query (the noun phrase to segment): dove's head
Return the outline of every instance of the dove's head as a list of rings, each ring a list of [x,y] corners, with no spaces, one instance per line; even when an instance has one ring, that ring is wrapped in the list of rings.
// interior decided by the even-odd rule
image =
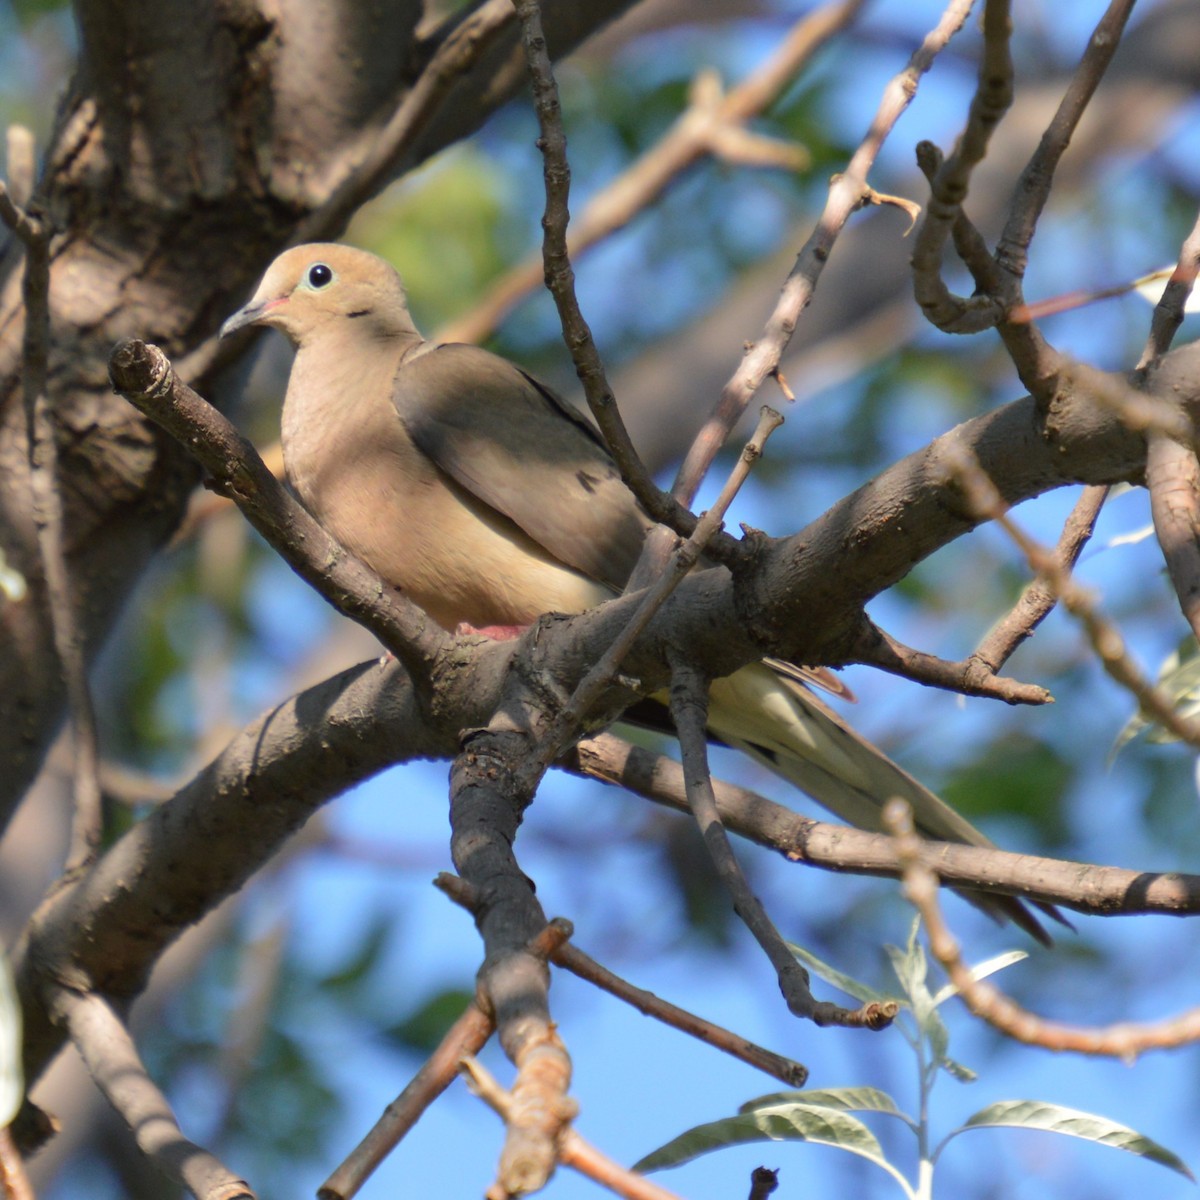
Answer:
[[[367,251],[332,243],[302,245],[285,251],[272,263],[249,303],[231,316],[220,329],[221,338],[250,325],[268,325],[280,329],[297,348],[324,336],[341,337],[360,335],[383,339],[420,338],[407,309],[407,300],[400,277],[391,265]]]

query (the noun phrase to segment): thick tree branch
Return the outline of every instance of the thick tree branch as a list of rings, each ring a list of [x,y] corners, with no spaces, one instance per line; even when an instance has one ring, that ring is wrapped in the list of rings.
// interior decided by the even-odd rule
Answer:
[[[139,993],[159,955],[182,931],[239,888],[268,861],[317,808],[353,784],[404,758],[452,752],[453,740],[425,726],[411,687],[399,666],[365,663],[307,690],[248,726],[189,785],[131,829],[82,877],[54,890],[31,920],[14,949],[13,962],[25,1023],[24,1071],[31,1086],[61,1045],[62,1033],[47,1016],[46,994],[66,972],[105,994],[129,999]]]
[[[607,969],[582,951],[572,941],[562,940],[549,949],[548,957],[551,961],[632,1006],[641,1012],[703,1041],[777,1078],[792,1087],[802,1087],[808,1076],[808,1070],[799,1063],[774,1053],[631,984]],[[444,872],[435,879],[435,884],[453,900],[472,912],[482,911],[484,904],[483,897],[459,877]]]
[[[968,890],[991,890],[1096,916],[1169,915],[1200,915],[1200,875],[1132,870],[945,843],[925,842],[927,856],[945,885]],[[887,836],[813,820],[748,790],[714,779],[714,788],[721,822],[733,832],[784,854],[789,860],[840,873],[898,877],[901,869],[892,840]],[[568,768],[622,787],[684,814],[690,812],[679,762],[628,744],[609,733],[583,740],[567,761]]]

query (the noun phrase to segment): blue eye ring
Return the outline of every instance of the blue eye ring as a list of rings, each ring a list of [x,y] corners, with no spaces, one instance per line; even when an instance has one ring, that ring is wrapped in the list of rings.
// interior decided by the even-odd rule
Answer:
[[[328,265],[322,262],[318,262],[311,265],[305,273],[305,285],[314,290],[320,290],[332,283],[335,278],[335,273]]]

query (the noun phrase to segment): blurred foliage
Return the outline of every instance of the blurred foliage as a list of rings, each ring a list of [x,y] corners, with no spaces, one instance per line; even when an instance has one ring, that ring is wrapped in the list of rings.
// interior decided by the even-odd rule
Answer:
[[[459,988],[437,991],[401,1020],[381,1030],[381,1035],[401,1050],[415,1054],[428,1055],[437,1047],[455,1022],[464,1012],[473,999],[473,993]]]
[[[1050,742],[1012,731],[995,739],[965,767],[956,772],[941,792],[945,800],[974,821],[987,814],[1017,817],[1029,823],[1034,833],[1050,848],[1062,848],[1068,839],[1069,829],[1063,806],[1067,788],[1074,776],[1071,766]]]
[[[506,265],[501,253],[513,221],[513,189],[500,170],[474,145],[458,146],[396,186],[384,201],[368,207],[353,225],[349,238],[395,263],[403,275],[419,325],[430,332],[463,309]]]

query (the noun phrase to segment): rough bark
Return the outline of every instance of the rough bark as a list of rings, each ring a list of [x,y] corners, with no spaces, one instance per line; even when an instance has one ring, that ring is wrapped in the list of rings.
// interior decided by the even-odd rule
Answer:
[[[176,525],[198,473],[185,456],[110,391],[105,364],[118,339],[135,335],[160,345],[179,363],[205,342],[296,228],[343,180],[459,19],[442,29],[421,29],[421,5],[412,0],[346,5],[335,0],[286,0],[278,4],[233,0],[198,7],[79,0],[80,59],[44,157],[39,199],[57,230],[52,245],[50,387],[59,428],[70,571],[77,584],[82,626],[94,654],[143,569]],[[7,767],[0,791],[0,827],[32,779],[62,718],[63,688],[52,649],[28,503],[25,422],[20,390],[22,325],[20,248],[11,237],[0,259],[0,551],[31,584],[26,600],[0,609],[0,690],[7,719],[0,724],[0,759]],[[523,79],[513,30],[454,85],[440,107],[394,158],[392,178],[476,128]],[[582,5],[560,2],[545,5],[552,50],[561,54],[628,6],[629,0]],[[183,368],[218,404],[229,397],[219,361],[205,353]]]

